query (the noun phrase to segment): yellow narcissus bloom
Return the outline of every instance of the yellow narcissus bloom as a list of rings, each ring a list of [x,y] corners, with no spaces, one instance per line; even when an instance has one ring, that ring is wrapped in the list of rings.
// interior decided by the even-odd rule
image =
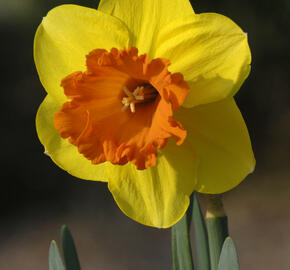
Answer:
[[[195,14],[188,0],[102,0],[97,10],[74,5],[62,5],[51,10],[41,23],[36,33],[34,45],[34,57],[39,77],[48,94],[37,112],[36,123],[38,135],[48,154],[56,164],[74,176],[84,179],[108,182],[108,186],[117,204],[126,215],[143,224],[163,228],[172,226],[183,216],[189,206],[189,197],[194,190],[204,193],[222,193],[235,187],[254,169],[255,163],[247,128],[233,98],[250,71],[251,56],[247,41],[247,35],[227,17],[213,13]]]

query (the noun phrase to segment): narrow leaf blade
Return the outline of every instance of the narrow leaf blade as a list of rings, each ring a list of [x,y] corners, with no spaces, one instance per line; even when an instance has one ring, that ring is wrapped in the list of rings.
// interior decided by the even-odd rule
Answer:
[[[193,196],[193,214],[192,212],[195,237],[196,248],[197,260],[198,269],[205,270],[210,270],[210,260],[209,253],[208,238],[207,231],[205,223],[200,207],[196,193],[194,193]]]
[[[186,215],[176,224],[172,227],[172,249],[173,269],[176,270],[192,270],[194,269],[194,265],[193,265],[191,248],[189,235],[188,218],[188,214],[184,214]]]
[[[235,245],[233,241],[230,237],[227,237],[225,241],[224,242],[222,249],[218,266],[218,270],[239,270],[239,265],[237,253]]]
[[[66,267],[66,269],[73,270],[81,270],[80,265],[76,249],[72,235],[70,231],[66,225],[63,225],[61,230],[62,250],[63,248],[64,259]]]
[[[55,241],[53,240],[50,245],[49,250],[49,270],[65,270],[58,247]]]

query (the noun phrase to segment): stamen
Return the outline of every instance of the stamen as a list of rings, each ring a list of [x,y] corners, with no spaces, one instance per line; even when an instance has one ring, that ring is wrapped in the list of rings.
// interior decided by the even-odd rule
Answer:
[[[129,106],[129,104],[126,104],[122,107],[121,112],[124,112]]]
[[[124,87],[123,85],[123,90],[128,97],[131,96],[132,96],[132,94],[125,85]]]
[[[143,86],[139,87],[139,86],[134,90],[133,95],[136,100],[144,100],[144,95],[143,91],[144,87]],[[142,95],[139,95],[140,94]]]
[[[135,99],[138,100],[144,100],[144,96],[135,96]]]
[[[136,103],[132,102],[130,104],[130,109],[132,113],[135,113],[135,104]]]
[[[134,91],[133,94],[134,97],[138,96],[138,95],[140,92],[141,91],[145,88],[143,86],[141,87],[138,86]]]
[[[144,87],[143,86],[139,87],[139,86],[132,92],[126,87],[128,86],[123,86],[123,88],[122,88],[127,97],[123,97],[122,102],[124,105],[121,110],[123,113],[129,106],[132,113],[135,113],[135,103],[138,101],[144,100],[143,91]],[[139,95],[140,94],[142,95]]]
[[[145,87],[147,88],[144,90],[144,86],[137,86],[133,92],[129,91],[130,90],[126,87],[128,86],[123,86],[122,88],[127,97],[123,97],[122,102],[124,105],[121,110],[123,113],[129,106],[132,113],[136,112],[135,111],[135,104],[138,103],[143,103],[142,101],[146,102],[154,100],[155,97],[157,92],[152,86],[149,88]]]

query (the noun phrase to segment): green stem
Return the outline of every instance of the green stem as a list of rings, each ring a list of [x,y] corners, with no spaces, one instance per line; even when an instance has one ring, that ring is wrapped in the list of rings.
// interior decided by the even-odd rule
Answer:
[[[221,251],[223,244],[225,240],[228,235],[228,220],[223,208],[222,199],[222,195],[206,195],[207,199],[207,203],[206,222],[208,234],[209,248],[210,254],[211,270],[217,270],[218,265]]]
[[[171,232],[172,255],[173,265],[173,270],[194,270],[190,240],[189,230],[190,226],[191,214],[192,208],[190,207],[182,219],[176,224],[172,227]]]

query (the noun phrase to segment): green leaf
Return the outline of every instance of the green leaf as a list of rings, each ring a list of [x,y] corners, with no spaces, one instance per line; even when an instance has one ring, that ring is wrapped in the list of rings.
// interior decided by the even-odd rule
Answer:
[[[194,193],[193,196],[193,214],[192,212],[193,217],[193,221],[195,237],[196,248],[197,260],[197,265],[199,270],[210,270],[210,259],[209,254],[208,237],[204,219],[199,204],[196,193]]]
[[[61,234],[62,246],[65,264],[66,265],[66,269],[71,270],[79,270],[81,269],[75,245],[70,231],[66,225],[63,225],[61,230]]]
[[[217,270],[219,260],[223,244],[225,240],[228,235],[228,221],[227,216],[223,216],[221,217],[207,217],[206,220],[208,234],[209,246],[210,256],[211,266],[211,270]]]
[[[188,216],[191,216],[191,214],[187,212],[184,216],[178,223],[173,226],[171,230],[172,240],[172,252],[173,266],[173,270],[193,270],[194,268],[192,257],[192,256],[189,233],[189,228],[188,224],[191,224],[188,220]]]
[[[49,256],[48,260],[49,264],[49,270],[65,270],[61,257],[59,251],[58,247],[55,241],[53,240],[50,245],[49,250]]]
[[[237,253],[235,245],[233,241],[230,237],[227,237],[223,245],[219,262],[218,266],[218,270],[239,270],[239,266]]]

